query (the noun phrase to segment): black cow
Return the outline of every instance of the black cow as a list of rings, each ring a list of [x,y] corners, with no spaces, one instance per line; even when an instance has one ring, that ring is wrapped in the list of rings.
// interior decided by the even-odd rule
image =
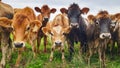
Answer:
[[[93,20],[89,22],[94,22],[92,24],[88,25],[87,32],[88,45],[89,49],[87,57],[88,64],[90,65],[90,57],[91,57],[94,52],[95,54],[97,50],[98,51],[100,63],[100,67],[104,68],[105,66],[105,52],[107,44],[111,38],[110,30],[110,26],[111,20],[107,11],[100,11],[97,15],[96,17],[91,16],[91,20]]]
[[[59,10],[63,13],[66,13],[69,19],[70,26],[72,27],[72,28],[69,34],[68,33],[68,38],[70,46],[69,53],[70,51],[70,58],[71,60],[72,52],[74,52],[74,42],[79,42],[77,41],[81,42],[81,48],[80,46],[81,50],[81,54],[82,53],[86,51],[87,42],[86,33],[86,26],[84,18],[80,15],[86,13],[89,11],[89,8],[85,8],[81,9],[80,8],[78,5],[78,4],[73,3],[73,5],[72,3],[68,9],[64,8],[62,8]]]

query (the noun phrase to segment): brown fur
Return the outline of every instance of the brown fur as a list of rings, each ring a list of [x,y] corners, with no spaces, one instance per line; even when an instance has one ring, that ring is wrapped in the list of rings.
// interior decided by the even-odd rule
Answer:
[[[7,62],[5,61],[9,61],[11,58],[11,54],[12,50],[11,52],[12,48],[12,42],[10,38],[10,32],[12,31],[11,27],[10,27],[12,22],[11,21],[12,17],[13,19],[13,12],[14,14],[13,8],[9,5],[5,3],[1,2],[0,3],[0,41],[2,53],[2,56],[0,64],[0,68],[4,68]]]
[[[50,15],[50,14],[56,12],[56,9],[54,8],[50,9],[48,5],[43,5],[41,8],[41,10],[39,7],[35,7],[35,9],[36,11],[42,13],[38,15],[37,18],[38,20],[42,22],[42,26],[39,30],[37,42],[37,47],[38,45],[37,50],[38,53],[39,51],[39,47],[41,42],[41,38],[44,38],[44,52],[46,52],[47,38],[44,34],[41,29],[42,27],[46,26],[46,25],[48,21],[44,21],[44,20],[46,17],[49,21]]]
[[[36,52],[35,41],[37,39],[38,29],[41,27],[42,23],[40,21],[36,20],[36,17],[34,12],[31,8],[27,7],[24,8],[20,10],[20,11],[15,13],[13,20],[12,27],[13,25],[13,35],[14,43],[19,42],[21,43],[22,41],[25,46],[25,42],[29,41],[27,42],[30,43],[32,47],[32,49],[34,53],[34,58],[36,56]],[[23,49],[23,47],[19,49],[18,57],[16,62],[16,66],[19,66],[20,62],[22,56],[21,56]]]
[[[106,11],[101,11],[97,14],[96,18],[106,18],[110,17],[108,12]]]
[[[50,61],[54,60],[53,59],[53,53],[56,48],[59,48],[62,52],[62,59],[64,62],[64,57],[65,59],[64,54],[64,47],[66,39],[66,35],[65,37],[64,33],[67,34],[70,32],[70,28],[69,23],[67,18],[64,18],[66,17],[62,14],[59,14],[55,16],[54,20],[46,25],[47,26],[42,28],[42,29],[44,33],[48,36],[49,35],[51,35],[52,45],[52,49],[50,57]],[[62,44],[58,46],[56,46],[58,45],[54,43],[57,41],[60,41]]]

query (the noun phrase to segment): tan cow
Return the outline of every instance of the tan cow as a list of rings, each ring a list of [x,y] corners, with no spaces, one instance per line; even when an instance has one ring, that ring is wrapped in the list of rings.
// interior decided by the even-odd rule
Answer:
[[[53,53],[55,49],[56,48],[60,48],[60,49],[62,52],[62,59],[64,62],[64,57],[65,59],[64,54],[64,47],[66,39],[66,34],[68,34],[70,30],[70,27],[68,22],[68,18],[67,18],[63,15],[62,14],[58,14],[54,19],[53,21],[47,24],[47,26],[42,28],[43,32],[47,35],[51,35],[52,45],[52,49],[50,57],[50,61],[54,60],[53,59]]]
[[[37,42],[37,52],[39,52],[39,47],[41,42],[41,38],[44,38],[44,52],[46,52],[46,48],[47,40],[47,36],[45,36],[41,29],[42,27],[46,26],[47,22],[49,21],[50,15],[51,13],[55,13],[56,11],[56,9],[54,8],[50,9],[48,5],[43,5],[41,8],[41,10],[39,7],[35,7],[35,10],[40,13],[42,13],[38,15],[37,18],[38,20],[42,22],[42,26],[39,30]]]
[[[0,68],[4,68],[6,64],[6,61],[9,61],[11,55],[11,51],[12,47],[11,49],[12,43],[11,45],[12,42],[10,38],[10,34],[12,30],[10,26],[12,22],[11,21],[11,20],[13,17],[14,12],[12,7],[9,5],[0,1],[0,39],[2,54],[2,58],[0,64]]]
[[[12,25],[13,29],[13,43],[14,47],[18,48],[19,50],[18,57],[16,62],[16,66],[19,66],[20,60],[22,56],[22,52],[25,46],[25,44],[27,41],[31,44],[33,52],[34,52],[34,58],[36,55],[36,49],[35,45],[36,47],[35,42],[36,38],[37,40],[37,35],[38,31],[42,24],[40,21],[36,20],[36,17],[34,12],[31,8],[27,7],[26,7],[22,9],[18,12],[16,12],[14,16]]]

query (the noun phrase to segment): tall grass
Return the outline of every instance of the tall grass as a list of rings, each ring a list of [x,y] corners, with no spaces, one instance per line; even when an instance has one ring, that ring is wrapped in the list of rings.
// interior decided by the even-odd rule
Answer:
[[[69,55],[68,48],[66,46],[68,45],[64,46],[66,47],[65,50],[65,62],[62,62],[61,56],[61,52],[60,52],[56,50],[54,53],[54,58],[52,62],[49,61],[50,54],[51,48],[51,44],[50,39],[49,39],[47,47],[47,53],[44,53],[43,50],[44,46],[43,45],[43,41],[40,43],[42,43],[40,47],[40,54],[37,54],[37,57],[34,58],[33,55],[33,53],[30,45],[29,44],[25,44],[28,45],[25,47],[27,47],[25,51],[23,52],[22,56],[23,56],[21,61],[20,66],[19,68],[88,68],[88,66],[83,57],[85,56],[81,56],[79,53],[79,49],[80,51],[79,46],[80,48],[79,44],[80,46],[79,42],[78,44],[75,44],[75,53],[71,62],[70,63],[68,59]],[[106,60],[106,64],[107,68],[120,68],[120,58],[119,56],[115,56],[113,60],[110,59],[110,55],[108,54],[107,53]],[[100,68],[99,65],[99,63],[98,54],[96,54],[92,56],[91,59],[91,64],[90,68]],[[14,67],[17,57],[18,53],[17,55],[17,50],[12,53],[12,57],[11,61],[7,63],[6,68],[14,68]],[[0,56],[1,58],[1,54],[0,52]]]

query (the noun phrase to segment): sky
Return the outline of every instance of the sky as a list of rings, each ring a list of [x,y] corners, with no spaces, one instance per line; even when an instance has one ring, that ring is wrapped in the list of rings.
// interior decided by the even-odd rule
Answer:
[[[53,19],[55,15],[60,13],[59,9],[64,7],[67,8],[71,5],[69,4],[76,3],[80,6],[81,9],[85,7],[88,7],[90,10],[88,14],[86,15],[82,15],[86,17],[87,17],[87,15],[91,14],[95,15],[101,10],[106,10],[111,14],[120,13],[120,0],[2,0],[2,2],[9,4],[14,8],[23,8],[27,6],[28,6],[34,9],[34,7],[37,7],[35,6],[40,7],[45,4],[46,4],[51,8],[56,8],[57,10],[58,11],[54,14],[51,14],[51,19]],[[39,13],[35,12],[37,16]]]

